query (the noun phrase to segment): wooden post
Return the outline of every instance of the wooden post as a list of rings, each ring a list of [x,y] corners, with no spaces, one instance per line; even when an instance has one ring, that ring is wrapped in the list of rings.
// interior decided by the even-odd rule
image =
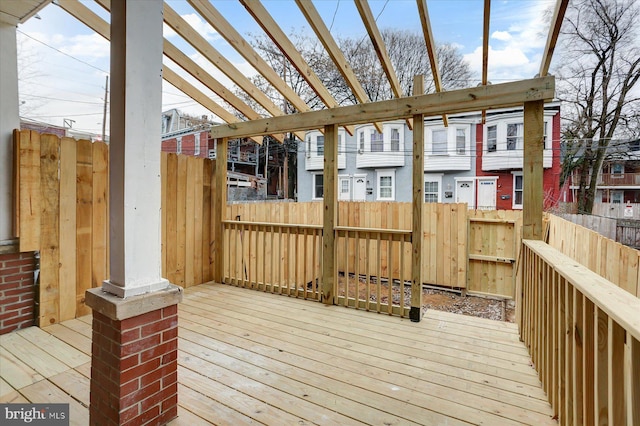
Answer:
[[[218,138],[216,142],[215,186],[212,226],[214,229],[214,273],[213,280],[222,284],[224,276],[224,254],[223,249],[224,231],[222,222],[225,218],[227,199],[227,138]]]
[[[523,171],[523,239],[529,239],[542,240],[543,236],[542,224],[543,202],[543,175],[544,123],[544,100],[537,100],[524,103],[524,148]]]
[[[322,301],[326,304],[333,304],[335,295],[334,292],[334,282],[336,278],[335,253],[335,232],[334,228],[337,221],[337,148],[338,129],[337,125],[326,125],[325,130],[324,161],[323,190],[323,265]]]
[[[420,114],[413,115],[414,126],[413,133],[413,158],[412,181],[413,192],[412,196],[412,275],[410,319],[413,322],[420,322],[422,315],[422,263],[423,221],[423,213],[424,197],[423,193],[424,179],[424,115]],[[414,95],[422,95],[424,91],[424,76],[420,75],[414,77]]]

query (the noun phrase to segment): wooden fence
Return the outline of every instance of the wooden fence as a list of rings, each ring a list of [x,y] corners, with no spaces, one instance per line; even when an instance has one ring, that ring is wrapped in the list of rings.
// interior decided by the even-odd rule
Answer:
[[[640,251],[631,248],[606,238],[598,233],[554,215],[549,214],[545,217],[549,224],[548,243],[564,254],[632,294],[640,297]]]
[[[34,131],[16,131],[14,135],[16,159],[16,233],[19,237],[21,251],[40,251],[39,300],[38,323],[43,326],[89,313],[89,309],[84,304],[84,294],[87,289],[101,285],[103,280],[108,278],[108,150],[106,144],[68,138],[61,139],[54,135],[41,135]]]
[[[640,220],[640,203],[607,203],[595,202],[591,214],[597,216],[616,219],[616,218],[623,219],[627,219]],[[558,203],[558,212],[577,214],[577,203],[562,203]],[[631,206],[631,216],[624,216],[628,206]]]
[[[423,272],[424,283],[510,298],[515,294],[515,263],[519,249],[522,215],[520,211],[469,211],[465,204],[445,204],[425,203],[423,217],[425,225],[423,248]],[[336,256],[337,268],[341,276],[364,276],[367,282],[371,277],[403,282],[411,280],[411,243],[383,231],[398,231],[410,235],[411,217],[411,203],[383,202],[366,203],[358,202],[338,202]],[[234,204],[227,206],[226,217],[246,224],[257,223],[264,227],[270,223],[322,227],[322,204],[318,202],[304,203],[262,203]],[[254,255],[264,259],[260,247],[254,247]],[[317,280],[317,276],[304,275],[306,283]],[[248,241],[248,229],[243,229],[243,240]],[[265,261],[269,264],[277,264],[278,258]],[[259,269],[253,276],[262,281]],[[263,237],[257,235],[251,238],[254,242]],[[344,289],[338,289],[336,294],[345,293]],[[245,250],[245,259],[250,254]],[[269,231],[255,230],[260,233]]]
[[[521,336],[529,349],[536,369],[560,425],[640,425],[640,315],[640,300],[541,241],[525,241],[523,247],[523,290],[516,303],[522,307],[520,321]]]
[[[559,216],[568,221],[582,226],[598,233],[611,240],[616,240],[616,228],[617,220],[613,218],[592,215],[570,214],[559,214]]]
[[[85,290],[99,286],[109,277],[108,223],[108,146],[103,143],[40,134],[34,131],[16,131],[14,135],[15,153],[16,234],[19,238],[21,251],[40,251],[38,325],[43,326],[91,313],[84,303]],[[185,286],[195,285],[211,280],[211,221],[214,162],[207,159],[189,158],[172,154],[162,154],[162,274],[172,282]]]

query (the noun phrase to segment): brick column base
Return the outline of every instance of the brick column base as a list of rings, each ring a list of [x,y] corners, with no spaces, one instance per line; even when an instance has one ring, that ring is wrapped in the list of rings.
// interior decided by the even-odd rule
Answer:
[[[36,268],[36,262],[33,252],[3,252],[3,246],[0,246],[0,335],[19,329],[33,326],[35,318],[35,295],[34,272]]]
[[[112,425],[163,425],[177,416],[177,346],[178,324],[177,305],[182,297],[182,288],[172,285],[168,289],[121,299],[98,288],[87,291],[86,302],[93,310],[92,356],[90,390],[90,424],[103,426]]]

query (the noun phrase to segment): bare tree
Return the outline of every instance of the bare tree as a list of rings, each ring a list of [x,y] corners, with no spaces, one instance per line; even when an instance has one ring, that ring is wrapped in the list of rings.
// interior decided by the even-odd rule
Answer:
[[[614,138],[629,137],[628,132],[633,132],[633,117],[637,119],[640,99],[636,85],[640,77],[640,36],[637,23],[640,13],[639,0],[577,0],[572,2],[563,26],[563,50],[565,54],[556,72],[559,82],[558,95],[565,103],[564,117],[566,121],[563,133],[566,148],[563,169],[563,179],[575,170],[580,170],[578,197],[578,208],[580,212],[591,213],[595,197],[598,174]]]

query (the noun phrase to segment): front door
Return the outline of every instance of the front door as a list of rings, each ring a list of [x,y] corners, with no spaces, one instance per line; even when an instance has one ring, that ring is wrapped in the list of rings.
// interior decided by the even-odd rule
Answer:
[[[343,177],[339,177],[338,188],[338,199],[341,201],[351,201],[351,179],[348,175]]]
[[[490,180],[478,180],[478,209],[487,210],[496,210],[496,182],[495,178]]]
[[[456,203],[467,203],[469,209],[475,209],[474,184],[474,180],[457,180],[456,183]]]
[[[366,175],[354,175],[353,180],[353,195],[352,199],[355,201],[365,201],[366,197]]]

